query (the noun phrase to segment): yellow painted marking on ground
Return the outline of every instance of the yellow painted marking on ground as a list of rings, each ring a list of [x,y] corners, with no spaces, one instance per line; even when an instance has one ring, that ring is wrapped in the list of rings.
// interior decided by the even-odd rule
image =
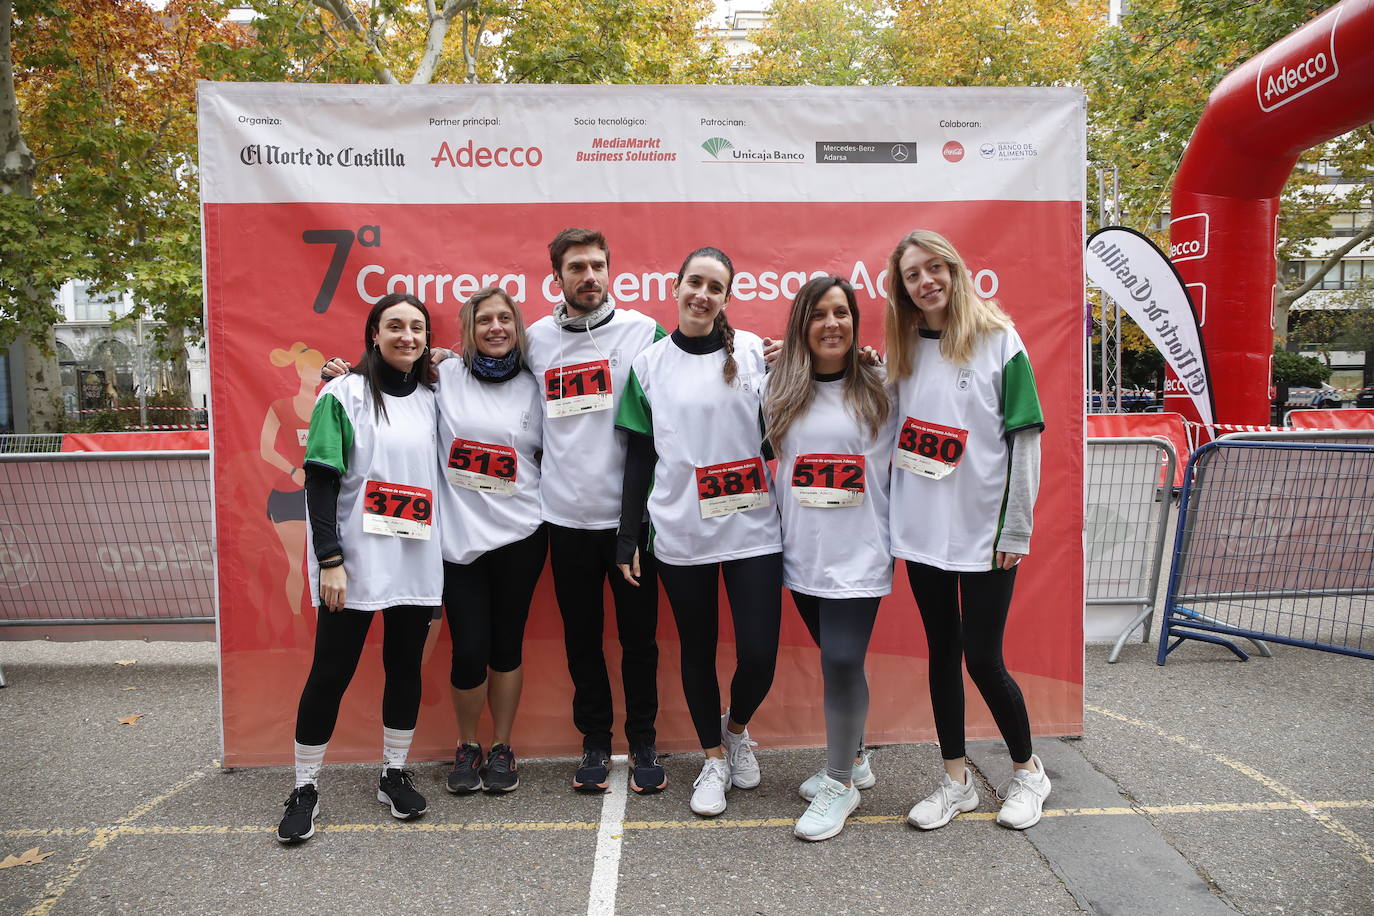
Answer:
[[[1318,804],[1305,799],[1292,789],[1243,762],[1237,761],[1200,745],[1185,737],[1171,734],[1153,724],[1097,706],[1085,704],[1087,710],[1151,732],[1169,741],[1211,758],[1259,783],[1271,791],[1283,797],[1318,823],[1344,840],[1367,863],[1374,865],[1374,846],[1337,819],[1322,811]]]
[[[1166,805],[1047,809],[1042,813],[1046,818],[1067,817],[1119,816],[1138,814],[1194,814],[1293,811],[1309,813],[1309,809],[1374,809],[1374,799],[1308,801],[1301,805],[1291,802],[1194,803]],[[118,837],[201,836],[273,833],[276,828],[269,825],[146,825],[119,824],[107,827],[25,829],[19,828],[0,831],[4,837],[80,836],[94,833],[102,848]],[[401,822],[396,823],[319,825],[319,831],[334,833],[398,833],[523,832],[594,832],[599,826],[593,822],[501,822],[455,823]],[[793,818],[725,819],[694,819],[689,820],[627,821],[623,825],[624,830],[723,829],[743,829],[793,826]],[[849,824],[885,825],[905,823],[905,815],[854,815],[847,820]],[[959,821],[990,821],[996,818],[996,811],[981,811],[958,815]]]
[[[25,916],[47,916],[89,865],[94,856],[105,849],[124,827],[205,776],[203,770],[198,770],[160,795],[147,801],[131,810],[112,827],[96,829],[95,835],[87,845],[69,864],[60,876],[46,884],[43,898],[26,912]]]

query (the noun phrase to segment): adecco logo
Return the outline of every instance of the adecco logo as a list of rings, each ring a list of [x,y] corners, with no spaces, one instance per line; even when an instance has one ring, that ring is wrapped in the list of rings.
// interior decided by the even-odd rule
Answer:
[[[1170,223],[1170,241],[1169,256],[1174,263],[1206,257],[1208,249],[1209,215],[1205,213],[1195,213],[1173,219]]]
[[[1269,53],[1262,60],[1256,76],[1257,101],[1262,111],[1269,112],[1335,79],[1340,74],[1335,52],[1335,31],[1344,8],[1338,5],[1332,12],[1328,27],[1290,51],[1286,49],[1271,62]]]
[[[943,145],[942,150],[942,154],[945,160],[952,163],[961,161],[964,157],[965,153],[965,149],[961,143],[955,140],[950,140]]]
[[[503,146],[493,148],[475,145],[470,139],[465,145],[453,148],[445,140],[431,160],[436,168],[445,165],[464,168],[513,167],[536,167],[542,164],[543,154],[539,147]]]

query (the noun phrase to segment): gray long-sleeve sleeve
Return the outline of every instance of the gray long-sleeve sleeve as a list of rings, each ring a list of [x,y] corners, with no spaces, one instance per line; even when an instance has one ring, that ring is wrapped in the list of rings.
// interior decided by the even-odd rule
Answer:
[[[1033,510],[1039,487],[1041,455],[1040,446],[1041,430],[1037,426],[1016,431],[1009,437],[1010,461],[1008,497],[1002,528],[995,549],[1000,552],[1028,554],[1033,526]]]

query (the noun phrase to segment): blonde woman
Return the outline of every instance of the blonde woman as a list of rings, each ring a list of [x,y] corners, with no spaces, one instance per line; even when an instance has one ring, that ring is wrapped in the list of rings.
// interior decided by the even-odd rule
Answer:
[[[798,837],[817,842],[837,835],[859,802],[859,791],[876,784],[868,758],[861,748],[869,697],[864,662],[881,597],[890,592],[893,568],[888,535],[889,454],[895,429],[894,414],[881,369],[861,359],[858,346],[860,314],[852,286],[839,276],[814,278],[800,289],[792,305],[781,353],[769,377],[765,407],[766,427],[778,458],[777,497],[782,519],[784,580],[809,631],[821,651],[827,743],[826,767],[803,783],[800,792],[811,804],[793,829]]]
[[[1013,772],[997,822],[1019,830],[1037,824],[1051,784],[1032,748],[1028,716],[1021,691],[1003,663],[1002,642],[1018,565],[1030,550],[1033,506],[1039,483],[1040,436],[1044,421],[1028,356],[1010,318],[994,302],[977,297],[967,265],[949,241],[937,233],[919,229],[902,238],[888,260],[889,309],[886,326],[889,381],[896,387],[898,428],[893,456],[890,526],[893,556],[904,560],[930,648],[929,687],[945,773],[936,790],[912,808],[907,821],[922,829],[936,829],[980,803],[965,759],[963,664],[989,707],[1011,754]]]

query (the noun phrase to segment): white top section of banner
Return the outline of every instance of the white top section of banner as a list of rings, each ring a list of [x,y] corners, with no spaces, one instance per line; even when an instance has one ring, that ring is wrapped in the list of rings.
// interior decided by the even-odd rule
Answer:
[[[1082,200],[1085,157],[1085,100],[1081,91],[1067,88],[967,88],[678,86],[444,85],[424,86],[200,83],[199,114],[202,198],[205,203],[323,202],[419,204],[561,202]]]

